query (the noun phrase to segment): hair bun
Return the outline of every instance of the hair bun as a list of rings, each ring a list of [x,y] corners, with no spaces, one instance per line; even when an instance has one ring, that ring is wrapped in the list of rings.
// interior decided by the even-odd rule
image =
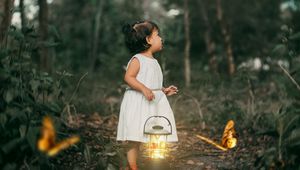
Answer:
[[[123,25],[122,30],[123,34],[127,35],[133,32],[134,30],[131,25],[127,23],[128,24]]]
[[[131,53],[134,54],[144,51],[150,48],[151,45],[147,43],[146,37],[151,35],[154,29],[159,30],[158,26],[154,23],[150,21],[137,21],[135,22],[127,22],[122,25],[122,31],[124,35],[125,44]]]

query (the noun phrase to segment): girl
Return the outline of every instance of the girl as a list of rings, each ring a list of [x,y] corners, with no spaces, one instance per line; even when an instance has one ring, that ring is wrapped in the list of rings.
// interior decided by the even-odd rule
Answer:
[[[154,115],[165,116],[170,120],[172,127],[172,134],[168,136],[168,142],[174,142],[178,141],[173,112],[166,97],[176,94],[178,92],[177,87],[173,86],[173,85],[166,88],[162,87],[163,79],[162,71],[158,62],[152,55],[162,49],[162,40],[159,34],[159,29],[157,25],[150,21],[140,21],[133,24],[127,24],[123,26],[122,30],[125,36],[125,42],[127,47],[131,53],[135,54],[130,60],[127,65],[126,72],[124,78],[125,82],[130,86],[125,93],[121,105],[118,125],[117,138],[118,141],[127,141],[130,147],[127,153],[127,158],[130,168],[133,170],[137,170],[137,159],[140,143],[148,141],[147,135],[144,135],[143,128],[147,118]]]

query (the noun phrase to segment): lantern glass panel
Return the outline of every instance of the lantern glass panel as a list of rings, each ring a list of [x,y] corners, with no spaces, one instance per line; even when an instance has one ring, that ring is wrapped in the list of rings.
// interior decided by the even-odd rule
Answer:
[[[167,149],[166,145],[167,139],[167,135],[148,135],[150,136],[150,140],[148,144],[148,150],[150,159],[151,158],[158,159],[162,159],[166,157]]]

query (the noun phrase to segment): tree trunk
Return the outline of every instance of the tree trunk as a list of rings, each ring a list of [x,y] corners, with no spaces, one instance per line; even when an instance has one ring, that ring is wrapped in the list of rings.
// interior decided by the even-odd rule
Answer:
[[[148,0],[143,0],[143,4],[144,18],[145,20],[149,20],[150,18],[150,11],[149,13],[150,1]]]
[[[191,79],[191,75],[190,58],[190,48],[191,44],[190,35],[190,30],[189,15],[188,0],[184,0],[184,23],[185,41],[184,58],[184,71],[185,83],[186,87],[190,87]]]
[[[97,59],[97,55],[99,47],[99,40],[100,32],[101,20],[103,9],[104,2],[103,0],[99,0],[96,14],[95,19],[95,26],[93,35],[93,39],[92,52],[91,60],[92,72],[95,68],[95,64]]]
[[[211,27],[210,23],[208,19],[207,12],[204,6],[203,0],[199,0],[199,5],[201,10],[201,14],[204,22],[205,27],[204,38],[206,46],[207,52],[207,53],[209,56],[209,63],[210,71],[214,73],[218,73],[218,64],[216,59],[215,46],[215,42],[212,40],[211,35]]]
[[[228,68],[229,75],[233,75],[235,71],[235,66],[233,54],[231,42],[231,37],[228,30],[226,22],[223,17],[223,13],[222,9],[221,0],[216,0],[217,12],[217,18],[220,24],[221,30],[224,40],[226,51],[227,58]]]
[[[19,3],[20,14],[21,20],[21,28],[23,29],[26,25],[26,17],[24,11],[24,7],[25,9],[24,4],[24,0],[20,0]]]
[[[7,37],[7,33],[9,26],[10,26],[13,12],[14,4],[14,0],[1,0],[0,5],[0,9],[1,13],[0,18],[0,47],[2,47],[6,46]]]
[[[48,53],[48,47],[47,49],[46,44],[48,37],[48,7],[47,0],[38,0],[39,10],[39,17],[38,15],[39,21],[39,33],[41,44],[39,52],[40,58],[40,69],[44,71],[51,72],[50,63],[50,59]]]

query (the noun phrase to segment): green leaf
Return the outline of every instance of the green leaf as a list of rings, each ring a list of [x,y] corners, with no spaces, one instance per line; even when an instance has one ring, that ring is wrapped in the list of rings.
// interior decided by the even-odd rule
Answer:
[[[44,106],[45,107],[49,110],[53,112],[58,113],[61,111],[61,107],[56,103],[54,102],[50,102],[52,103],[45,103]]]
[[[35,32],[34,31],[33,25],[32,27],[23,27],[22,30],[25,35]]]
[[[24,139],[22,138],[17,138],[13,139],[8,142],[1,147],[1,150],[6,154],[10,153],[13,149],[19,146],[19,143]]]
[[[45,41],[47,42],[43,42],[42,41],[41,46],[49,48],[50,47],[55,47],[59,45],[60,43],[49,41]]]
[[[8,34],[9,35],[13,37],[14,39],[19,40],[23,40],[24,38],[24,36],[21,32],[17,31],[9,31]]]
[[[48,82],[52,83],[53,82],[53,78],[51,77],[45,77],[44,80],[46,80]]]
[[[293,116],[294,117],[288,119],[288,121],[285,125],[283,130],[283,134],[287,134],[290,133],[291,129],[295,128],[298,124],[299,125],[300,116],[298,115],[297,115]]]
[[[5,90],[4,99],[7,103],[9,103],[13,100],[14,96],[13,91],[9,89],[6,91]]]
[[[287,47],[283,44],[279,44],[277,45],[276,45],[274,49],[272,51],[273,54],[278,56],[282,56],[286,54],[287,52]]]
[[[50,25],[49,28],[49,34],[53,35],[56,39],[60,39],[60,36],[55,26]]]
[[[109,153],[105,153],[104,155],[110,156],[114,156],[118,153],[114,152],[107,152]]]
[[[26,139],[28,142],[30,146],[33,151],[36,150],[36,144],[38,136],[40,129],[40,127],[34,126],[35,127],[31,126],[30,126],[28,130],[28,133],[26,135]]]
[[[61,44],[57,42],[48,42],[47,44],[46,42],[46,47],[49,47],[47,48],[51,47],[55,47]]]
[[[0,59],[2,59],[8,56],[9,54],[9,50],[5,49],[1,49],[0,52]]]
[[[277,149],[274,147],[272,147],[268,149],[264,152],[262,159],[263,161],[264,159],[265,164],[268,165],[272,164],[274,162],[274,158],[275,158],[277,153]]]
[[[17,169],[17,164],[15,163],[9,163],[5,164],[5,166],[3,168],[3,170],[13,170]]]
[[[290,36],[289,39],[294,40],[296,40],[300,38],[300,32],[296,33]]]
[[[85,145],[84,150],[84,156],[86,163],[89,163],[91,161],[91,157],[90,150],[88,145]]]
[[[3,113],[1,113],[0,116],[0,123],[2,126],[3,127],[4,127],[7,121],[7,116]]]
[[[3,157],[1,152],[0,155],[0,165],[3,164]]]
[[[107,167],[107,170],[117,170],[117,169],[114,165],[109,163]]]
[[[13,109],[9,108],[11,109],[7,112],[10,118],[9,121],[11,122],[15,120],[19,120],[17,121],[23,124],[26,122],[27,118],[26,114],[24,113],[25,112],[18,109],[14,108],[16,109]],[[16,128],[17,131],[19,127],[19,125],[18,124],[14,124],[14,125]]]
[[[288,147],[297,147],[295,146],[299,147],[300,145],[300,127],[299,127],[295,129],[294,129],[289,136],[285,141],[285,144],[288,145],[290,146]]]
[[[7,73],[7,69],[4,69],[0,68],[0,81],[2,82],[9,78],[10,74]],[[4,86],[4,84],[1,85]]]
[[[46,72],[42,72],[41,75],[41,76],[45,76],[43,77],[48,76],[50,75]]]
[[[25,137],[26,130],[26,126],[24,125],[20,125],[19,129],[20,135],[21,138]]]
[[[39,82],[41,81],[35,80],[31,80],[29,83],[33,92],[37,91],[37,90],[41,83]]]

